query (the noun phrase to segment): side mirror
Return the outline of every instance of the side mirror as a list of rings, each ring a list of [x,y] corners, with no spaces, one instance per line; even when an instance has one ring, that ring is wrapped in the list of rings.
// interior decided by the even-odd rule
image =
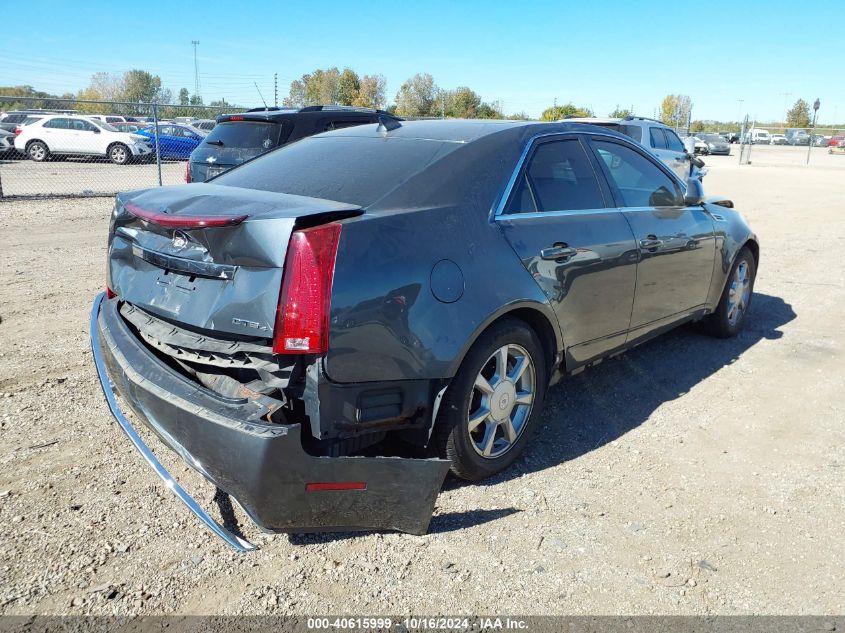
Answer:
[[[684,206],[700,206],[704,201],[704,192],[702,182],[696,178],[691,178],[687,180],[687,187],[684,199]]]

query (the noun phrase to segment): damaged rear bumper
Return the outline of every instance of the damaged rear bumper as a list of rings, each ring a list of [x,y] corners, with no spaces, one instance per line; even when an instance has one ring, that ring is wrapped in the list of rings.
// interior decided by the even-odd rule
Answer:
[[[218,524],[173,478],[155,457],[122,412],[114,394],[116,389],[136,414],[161,440],[208,480],[235,499],[261,530],[272,532],[306,532],[390,529],[421,535],[427,530],[435,500],[450,463],[446,460],[381,457],[317,457],[307,454],[302,447],[299,424],[282,425],[247,422],[253,406],[248,399],[222,397],[178,374],[149,352],[130,330],[117,312],[116,300],[106,300],[102,294],[96,298],[91,314],[90,335],[96,367],[110,410],[130,440],[167,486],[207,527],[238,551],[249,551],[255,547]]]

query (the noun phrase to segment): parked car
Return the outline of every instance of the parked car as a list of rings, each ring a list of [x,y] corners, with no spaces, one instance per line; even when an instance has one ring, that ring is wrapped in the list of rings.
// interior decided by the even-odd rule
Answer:
[[[767,130],[754,128],[745,133],[745,142],[751,144],[771,144],[771,135]]]
[[[197,148],[205,137],[205,132],[187,125],[172,123],[158,125],[158,133],[161,157],[175,159],[188,159],[193,151]],[[155,126],[149,126],[137,132],[146,138],[151,146],[155,147]]]
[[[828,150],[830,154],[845,154],[845,140],[840,140],[834,145],[830,145]]]
[[[51,113],[40,110],[25,110],[23,111],[12,111],[4,113],[0,118],[0,128],[7,131],[14,132],[17,127],[24,124],[29,118],[29,123],[37,117],[41,117]]]
[[[797,144],[790,140],[783,134],[774,134],[770,136],[770,145],[784,145]],[[792,138],[797,139],[797,135]]]
[[[106,123],[84,117],[69,115],[46,116],[24,126],[15,138],[15,148],[33,160],[39,162],[49,159],[53,155],[104,156],[117,164],[125,164],[149,156],[152,150],[143,136],[118,131]]]
[[[730,144],[721,136],[717,134],[707,133],[700,133],[695,136],[707,147],[707,154],[720,155],[730,155]]]
[[[117,115],[89,115],[88,118],[111,124],[116,123],[126,122],[127,118],[123,116]]]
[[[15,135],[14,133],[4,129],[0,129],[0,156],[7,157],[15,153],[14,143]]]
[[[791,130],[787,130],[786,137],[788,144],[795,146],[806,146],[810,144],[811,136],[804,129],[793,129]]]
[[[648,148],[683,180],[693,174],[695,169],[690,156],[683,143],[674,130],[661,122],[643,117],[630,116],[623,119],[613,118],[571,118],[564,121],[588,123],[615,130],[633,139]],[[704,174],[700,173],[699,178]]]
[[[380,123],[318,134],[249,161],[209,182],[119,193],[109,228],[106,291],[96,299],[90,320],[94,362],[111,411],[138,450],[206,526],[240,550],[252,546],[213,521],[169,475],[125,417],[112,389],[120,392],[138,417],[193,467],[235,500],[262,529],[290,532],[372,528],[424,532],[446,470],[468,480],[481,480],[511,466],[539,425],[547,385],[682,323],[700,320],[717,336],[735,336],[746,322],[758,261],[758,239],[736,210],[706,203],[699,180],[684,181],[640,144],[612,130],[580,124],[515,121],[400,121],[384,116]],[[384,439],[399,439],[439,458],[427,459],[394,456]]]
[[[836,147],[839,143],[841,141],[845,140],[845,135],[832,135],[828,140],[827,145],[830,147]]]
[[[191,126],[204,131],[207,132],[211,131],[215,126],[217,122],[213,119],[197,119],[190,123]]]
[[[240,114],[229,114],[219,116],[215,127],[191,156],[186,178],[188,182],[203,182],[247,160],[280,146],[323,131],[377,122],[379,118],[386,116],[392,120],[399,120],[384,112],[370,109],[329,106],[310,106],[299,109],[285,108],[256,109]]]
[[[829,140],[832,136],[820,135],[816,135],[813,139],[813,145],[821,147],[827,146]]]
[[[691,139],[694,150],[694,154],[699,155],[705,155],[709,154],[709,148],[707,143],[698,136],[694,135],[688,137]]]
[[[119,122],[111,123],[110,125],[117,130],[123,132],[127,132],[134,133],[149,127],[149,125],[145,123],[141,122],[130,122]]]
[[[734,144],[739,142],[740,138],[740,134],[737,132],[719,132],[718,134],[724,138],[729,144]]]

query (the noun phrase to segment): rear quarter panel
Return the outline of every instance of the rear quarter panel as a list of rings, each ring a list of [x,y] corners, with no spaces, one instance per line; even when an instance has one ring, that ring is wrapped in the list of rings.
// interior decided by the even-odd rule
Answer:
[[[514,308],[530,306],[544,314],[557,332],[557,324],[544,294],[487,215],[461,207],[443,207],[364,216],[345,222],[337,255],[331,307],[330,348],[325,365],[328,378],[337,382],[362,382],[388,380],[447,378],[453,376],[469,346],[492,320]],[[460,297],[450,303],[436,298],[431,275],[436,264],[444,260],[455,263],[442,266],[450,271],[461,270],[453,280]],[[443,299],[442,284],[435,282]]]

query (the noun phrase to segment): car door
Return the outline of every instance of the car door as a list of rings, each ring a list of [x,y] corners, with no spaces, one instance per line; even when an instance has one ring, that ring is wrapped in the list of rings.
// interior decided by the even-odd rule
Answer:
[[[606,137],[592,136],[590,141],[609,184],[616,203],[629,223],[637,242],[638,258],[636,289],[630,325],[632,331],[639,329],[646,332],[676,320],[704,305],[709,292],[715,260],[716,245],[712,217],[700,206],[690,207],[684,206],[682,185],[674,178],[652,157],[629,143]]]
[[[75,152],[87,154],[105,155],[107,142],[104,138],[106,136],[102,129],[97,126],[92,122],[80,119],[74,119],[73,124],[76,134],[76,144],[77,148]]]
[[[668,131],[660,127],[652,126],[648,128],[648,141],[653,153],[671,169],[680,179],[685,180],[689,175],[689,158],[680,140],[672,133],[679,146],[674,149],[669,149]]]
[[[43,123],[39,132],[42,139],[47,145],[50,151],[56,153],[69,153],[73,151],[75,137],[74,132],[71,128],[71,120],[66,118],[52,118]]]
[[[162,157],[173,157],[176,153],[178,149],[176,145],[175,131],[174,126],[167,125],[165,126],[159,126],[158,130],[160,153]],[[155,143],[155,130],[152,130],[152,142]]]
[[[623,343],[626,337],[635,290],[637,250],[632,232],[622,212],[615,208],[606,185],[597,175],[598,164],[592,160],[579,137],[572,135],[553,135],[535,140],[511,183],[496,220],[511,246],[548,297],[562,328],[570,362],[583,363]]]

